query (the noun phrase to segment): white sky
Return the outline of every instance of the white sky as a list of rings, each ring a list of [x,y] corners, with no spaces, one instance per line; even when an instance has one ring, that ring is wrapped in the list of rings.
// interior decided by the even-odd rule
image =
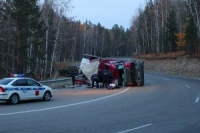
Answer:
[[[74,17],[74,20],[80,20],[82,24],[84,21],[89,20],[94,24],[98,24],[99,23],[109,29],[110,29],[116,24],[120,25],[118,26],[123,26],[125,29],[130,27],[131,21],[133,16],[135,16],[138,14],[138,10],[139,8],[143,8],[145,5],[145,1],[147,0],[72,0],[71,5],[73,7],[71,11],[69,16],[72,17]]]

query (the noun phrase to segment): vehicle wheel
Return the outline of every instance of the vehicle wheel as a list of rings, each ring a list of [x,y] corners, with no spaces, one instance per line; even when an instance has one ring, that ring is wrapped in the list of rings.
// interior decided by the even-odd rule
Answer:
[[[51,93],[48,91],[47,90],[44,94],[43,99],[45,101],[49,101],[51,98]]]
[[[19,101],[19,96],[16,94],[12,94],[9,99],[9,103],[13,105],[18,103]]]

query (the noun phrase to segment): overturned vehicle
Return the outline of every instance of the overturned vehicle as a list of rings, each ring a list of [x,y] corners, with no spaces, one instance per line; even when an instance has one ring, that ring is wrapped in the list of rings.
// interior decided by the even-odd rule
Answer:
[[[92,75],[92,74],[97,73],[95,74],[101,75],[104,69],[108,69],[112,74],[112,78],[111,81],[114,82],[117,78],[118,82],[118,85],[123,87],[126,86],[143,86],[144,84],[144,62],[139,60],[134,60],[131,58],[118,57],[108,58],[101,58],[99,57],[86,54],[84,54],[84,58],[82,60],[80,65],[80,69],[87,79],[91,82],[90,79]],[[100,82],[102,82],[102,80],[100,76],[99,81]]]

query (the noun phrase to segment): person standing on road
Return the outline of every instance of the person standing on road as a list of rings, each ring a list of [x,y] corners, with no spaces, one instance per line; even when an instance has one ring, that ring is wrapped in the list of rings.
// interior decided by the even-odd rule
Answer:
[[[102,73],[103,84],[103,88],[107,88],[109,83],[109,75],[108,70],[104,69],[104,71]]]
[[[99,88],[99,79],[98,74],[93,74],[91,77],[92,85],[92,89],[94,86],[95,81],[96,83],[96,87]]]
[[[76,76],[75,70],[73,67],[71,71],[72,84],[75,85],[75,74]]]

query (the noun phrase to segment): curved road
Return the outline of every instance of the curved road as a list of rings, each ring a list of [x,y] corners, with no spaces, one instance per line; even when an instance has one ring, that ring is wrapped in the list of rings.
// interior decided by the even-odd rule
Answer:
[[[56,89],[54,92],[54,96],[51,101],[47,102],[39,101],[31,101],[23,102],[17,105],[8,105],[4,102],[0,102],[0,133],[14,133],[12,132],[21,133],[200,133],[200,105],[199,101],[200,93],[200,80],[188,79],[168,76],[149,74],[148,72],[145,76],[145,85],[141,87],[129,87],[112,90],[100,89],[87,89],[84,87],[80,87],[73,89]]]

